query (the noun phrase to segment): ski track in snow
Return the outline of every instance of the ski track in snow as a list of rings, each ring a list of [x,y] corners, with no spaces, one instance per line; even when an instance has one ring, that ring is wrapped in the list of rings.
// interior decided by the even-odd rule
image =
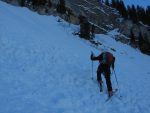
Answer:
[[[150,101],[149,103],[150,93],[149,85],[150,77],[150,60],[149,56],[144,55],[127,45],[122,44],[113,40],[110,35],[96,35],[96,39],[103,43],[103,47],[113,47],[118,51],[113,52],[116,57],[116,73],[119,81],[120,93],[122,97],[121,100],[117,97],[120,95],[114,96],[112,100],[106,103],[107,93],[105,83],[104,86],[104,92],[100,93],[96,79],[96,69],[99,62],[94,62],[94,80],[91,80],[91,64],[90,57],[91,49],[98,56],[99,51],[89,45],[89,43],[75,36],[72,36],[73,29],[79,29],[72,25],[70,28],[66,22],[57,23],[57,17],[47,16],[41,16],[24,8],[11,6],[0,1],[0,55],[0,113],[100,113],[146,113],[150,112]],[[112,79],[113,87],[116,88],[117,86],[114,75],[112,73]]]

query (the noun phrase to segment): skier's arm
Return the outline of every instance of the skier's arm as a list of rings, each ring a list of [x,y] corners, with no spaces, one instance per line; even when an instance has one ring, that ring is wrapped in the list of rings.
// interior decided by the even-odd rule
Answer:
[[[91,60],[99,60],[100,62],[101,58],[101,55],[97,56],[94,56],[92,53],[91,58]]]

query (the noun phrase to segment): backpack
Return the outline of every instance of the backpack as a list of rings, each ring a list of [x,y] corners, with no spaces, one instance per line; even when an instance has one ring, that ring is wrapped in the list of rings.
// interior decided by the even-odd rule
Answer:
[[[113,61],[113,55],[112,54],[108,52],[106,52],[102,53],[102,55],[103,59],[102,57],[102,63],[105,64],[110,64],[111,65]]]

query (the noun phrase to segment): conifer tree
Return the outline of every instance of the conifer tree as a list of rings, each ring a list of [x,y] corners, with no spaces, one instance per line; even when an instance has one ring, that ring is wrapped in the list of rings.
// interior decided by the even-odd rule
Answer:
[[[120,11],[123,17],[126,19],[128,18],[127,10],[125,6],[123,1],[121,0],[119,6],[120,4]]]
[[[105,0],[105,4],[108,6],[110,6],[109,0]]]
[[[143,53],[148,54],[150,55],[150,42],[149,42],[147,34],[144,34],[143,41],[142,45],[141,45],[140,49]]]
[[[46,4],[46,0],[32,0],[32,5],[37,6],[45,5]]]
[[[135,38],[132,28],[130,31],[130,44],[135,44]]]
[[[57,12],[63,14],[66,12],[65,1],[66,0],[59,0],[59,4],[57,6]]]
[[[132,15],[131,8],[129,5],[127,7],[128,19],[132,19]]]
[[[131,8],[132,16],[132,20],[135,24],[136,23],[138,22],[136,9],[134,5],[132,5],[132,10]]]
[[[146,12],[146,16],[145,21],[149,26],[150,24],[150,6],[148,8],[147,6]]]
[[[142,21],[142,16],[141,18],[142,12],[142,10],[140,6],[138,4],[136,9],[137,11],[137,13],[138,21]]]
[[[141,22],[146,23],[146,13],[144,8],[139,6],[138,5],[136,9],[137,11],[137,15],[138,21],[143,21]]]
[[[85,16],[80,15],[79,17],[80,27],[80,32],[79,36],[82,38],[84,38],[88,40],[90,39],[90,24]]]
[[[120,9],[120,0],[115,0],[116,7],[114,7],[120,11],[121,7]]]
[[[25,6],[25,0],[19,0],[19,3],[21,7]]]
[[[52,3],[51,0],[48,0],[47,3],[47,4],[49,8],[52,7]]]
[[[141,32],[140,31],[138,38],[138,42],[139,48],[141,48],[144,42],[144,40]]]
[[[117,4],[116,6],[116,0],[112,0],[111,7],[116,8]]]

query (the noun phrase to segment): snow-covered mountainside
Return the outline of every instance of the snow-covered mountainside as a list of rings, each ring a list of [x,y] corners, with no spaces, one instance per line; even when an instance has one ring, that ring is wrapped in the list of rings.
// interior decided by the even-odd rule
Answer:
[[[150,104],[149,100],[150,96],[150,57],[139,52],[139,51],[132,48],[119,42],[116,42],[112,37],[116,34],[115,30],[107,34],[108,35],[102,34],[96,35],[96,40],[104,44],[97,48],[99,49],[94,48],[89,42],[72,35],[75,30],[79,29],[78,26],[70,25],[64,21],[60,22],[57,22],[58,18],[50,16],[41,16],[34,12],[32,12],[25,8],[14,7],[0,1],[0,113],[150,113]],[[104,83],[104,92],[100,93],[96,79],[96,69],[99,62],[94,62],[94,80],[91,79],[92,67],[90,58],[91,50],[97,55],[105,48],[116,56],[115,70],[119,85],[119,92],[110,101],[106,102],[107,94],[105,82]],[[116,82],[114,73],[112,71],[112,84],[114,89],[118,87]],[[114,48],[116,52],[113,51],[109,48]],[[119,96],[123,96],[120,99]]]

